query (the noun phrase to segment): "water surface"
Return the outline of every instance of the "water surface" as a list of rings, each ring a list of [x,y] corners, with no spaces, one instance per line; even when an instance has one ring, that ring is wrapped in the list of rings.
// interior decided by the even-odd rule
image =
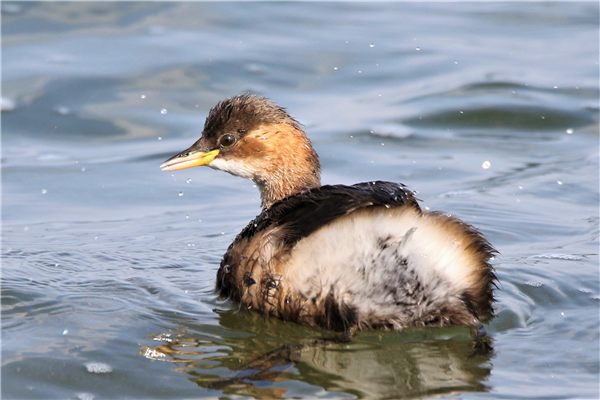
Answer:
[[[7,399],[194,398],[599,398],[599,394],[598,139],[598,3],[162,3],[2,2],[2,397]],[[220,258],[234,236],[260,211],[258,191],[251,182],[206,168],[166,173],[157,169],[161,162],[198,139],[207,112],[218,100],[247,91],[270,97],[302,122],[322,160],[324,183],[352,183],[379,179],[402,182],[417,191],[423,207],[453,214],[478,227],[501,253],[493,262],[500,280],[495,317],[487,327],[493,351],[478,350],[465,327],[360,333],[351,344],[306,350],[296,363],[283,363],[260,373],[240,372],[241,366],[280,346],[329,337],[330,333],[237,312],[237,305],[218,299],[212,290]]]

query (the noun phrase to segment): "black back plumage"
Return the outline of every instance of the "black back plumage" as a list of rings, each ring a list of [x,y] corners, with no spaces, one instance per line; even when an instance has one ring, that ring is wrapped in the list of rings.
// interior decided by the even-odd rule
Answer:
[[[238,241],[244,238],[250,238],[264,230],[274,226],[285,226],[285,234],[281,236],[282,245],[291,249],[298,241],[337,219],[354,211],[361,208],[377,206],[396,207],[409,206],[420,210],[419,205],[413,195],[404,185],[385,181],[376,181],[356,184],[350,186],[342,185],[327,185],[311,189],[307,189],[298,194],[290,196],[277,202],[273,206],[259,214],[236,238],[231,246],[235,245]]]

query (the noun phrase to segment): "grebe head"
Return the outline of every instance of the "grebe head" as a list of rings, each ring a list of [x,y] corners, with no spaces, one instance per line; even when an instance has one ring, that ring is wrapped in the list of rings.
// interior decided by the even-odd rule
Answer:
[[[268,208],[275,202],[300,191],[306,187],[312,188],[320,186],[320,163],[311,143],[296,120],[289,116],[285,110],[263,97],[246,94],[224,100],[211,109],[205,123],[201,138],[187,149],[164,162],[160,168],[169,171],[204,165],[241,177],[253,180],[260,190],[262,207]]]

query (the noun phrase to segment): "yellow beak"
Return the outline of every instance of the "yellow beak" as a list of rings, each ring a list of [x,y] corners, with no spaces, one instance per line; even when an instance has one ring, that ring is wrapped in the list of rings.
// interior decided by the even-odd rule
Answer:
[[[164,162],[160,167],[161,170],[166,171],[171,171],[206,165],[210,164],[219,153],[218,149],[207,152],[197,151],[190,151],[189,149],[179,154],[178,154]]]

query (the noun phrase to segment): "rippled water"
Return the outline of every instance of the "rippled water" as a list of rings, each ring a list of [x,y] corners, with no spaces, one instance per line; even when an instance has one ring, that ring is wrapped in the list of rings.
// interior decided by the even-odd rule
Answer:
[[[598,3],[79,3],[2,3],[2,398],[386,398],[412,397],[493,398],[599,398],[599,304],[598,226],[599,222],[598,125]],[[501,253],[494,263],[500,282],[495,318],[487,327],[493,350],[477,349],[465,327],[360,333],[351,344],[308,349],[295,362],[248,370],[242,366],[285,344],[300,344],[331,334],[235,311],[236,305],[217,299],[213,291],[215,275],[222,253],[240,229],[259,212],[258,192],[251,182],[208,169],[161,173],[160,162],[198,139],[208,109],[219,100],[246,91],[269,96],[302,122],[321,157],[325,183],[349,183],[379,179],[403,182],[417,191],[424,207],[449,212],[479,227]]]

